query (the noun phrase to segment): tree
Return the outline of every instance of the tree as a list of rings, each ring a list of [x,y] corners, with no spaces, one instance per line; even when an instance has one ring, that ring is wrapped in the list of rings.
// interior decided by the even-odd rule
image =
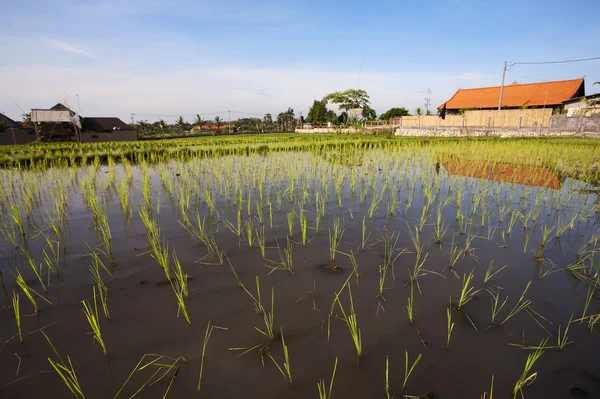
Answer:
[[[415,114],[419,116],[422,115],[422,109],[419,107],[418,106],[415,110]]]
[[[194,124],[195,125],[200,127],[201,130],[203,128],[201,127],[207,123],[207,121],[202,118],[199,114],[196,114],[196,117],[193,122]]]
[[[363,108],[363,112],[362,113],[363,119],[372,120],[376,119],[377,115],[375,110],[371,108],[368,105]]]
[[[160,118],[158,122],[157,122],[160,129],[163,130],[167,129],[168,127],[168,126],[167,122],[161,119]]]
[[[214,122],[216,126],[216,131],[220,131],[221,125],[223,122],[223,120],[218,116],[217,115],[214,119]],[[213,129],[213,137],[215,134],[215,129]]]
[[[272,114],[268,113],[263,117],[263,121],[264,129],[270,131],[273,124]]]
[[[328,111],[326,105],[326,101],[322,101],[314,100],[313,104],[310,108],[307,116],[306,121],[312,123],[324,123],[327,119],[327,113]]]
[[[177,127],[184,130],[186,123],[181,115],[176,122]]]
[[[408,110],[403,107],[395,107],[390,109],[384,113],[380,115],[380,119],[383,120],[388,120],[394,117],[410,116],[410,114]]]
[[[347,111],[351,109],[358,108],[363,108],[368,107],[370,103],[369,96],[365,90],[359,89],[349,89],[347,90],[330,93],[325,96],[322,101],[326,103],[330,101],[333,103],[338,105],[340,109]]]
[[[23,127],[29,127],[31,124],[32,123],[31,118],[31,113],[25,113],[23,114],[22,115],[22,123]]]
[[[280,127],[282,131],[289,131],[293,130],[295,120],[295,116],[294,111],[290,106],[287,111],[279,113],[277,117],[277,123]]]
[[[342,112],[341,112],[337,119],[337,123],[342,124],[346,124],[348,121],[348,114],[344,111]]]

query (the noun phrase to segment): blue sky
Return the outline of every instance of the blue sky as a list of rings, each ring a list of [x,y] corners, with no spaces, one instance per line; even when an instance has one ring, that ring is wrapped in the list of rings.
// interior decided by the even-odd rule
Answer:
[[[600,3],[596,1],[435,1],[425,2],[381,1],[299,1],[203,1],[133,0],[77,1],[73,0],[33,1],[0,0],[3,17],[0,27],[0,111],[18,120],[21,108],[46,107],[62,100],[89,117],[117,115],[127,121],[134,112],[137,119],[175,119],[166,115],[190,115],[198,113],[209,118],[219,111],[232,110],[234,119],[249,114],[277,113],[291,107],[306,114],[312,101],[332,91],[359,87],[367,90],[378,114],[397,105],[413,110],[422,106],[429,86],[433,108],[446,100],[459,88],[499,85],[503,61],[549,61],[600,56]],[[599,91],[600,61],[551,65],[514,65],[507,74],[506,83],[586,77],[586,93]],[[365,61],[358,80],[362,57]]]

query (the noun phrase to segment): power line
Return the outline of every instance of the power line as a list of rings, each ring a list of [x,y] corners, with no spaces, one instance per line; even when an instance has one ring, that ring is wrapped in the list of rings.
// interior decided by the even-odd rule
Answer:
[[[544,82],[547,80],[542,80],[517,73],[512,70],[507,68],[507,71],[515,75],[519,76],[536,81],[540,82]]]
[[[510,63],[513,65],[518,64],[527,64],[531,65],[540,64],[555,64],[566,63],[581,62],[586,61],[599,60],[600,56],[596,57],[594,57],[579,59],[566,60],[554,61],[549,61],[527,62],[514,62]]]

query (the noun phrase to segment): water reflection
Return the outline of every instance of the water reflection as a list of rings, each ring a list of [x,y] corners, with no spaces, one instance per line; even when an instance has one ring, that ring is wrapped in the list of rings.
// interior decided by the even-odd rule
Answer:
[[[491,180],[503,183],[513,183],[530,186],[542,187],[556,190],[560,190],[562,186],[562,182],[557,174],[546,168],[526,165],[517,165],[509,163],[492,163],[484,161],[472,160],[462,160],[450,158],[441,159],[436,167],[439,171],[439,165],[443,166],[450,175],[457,175]]]

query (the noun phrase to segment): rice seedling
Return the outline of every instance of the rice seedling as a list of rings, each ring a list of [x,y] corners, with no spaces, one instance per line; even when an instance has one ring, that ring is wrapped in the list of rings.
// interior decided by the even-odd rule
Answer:
[[[591,333],[593,333],[595,326],[600,323],[600,314],[589,316],[588,327]]]
[[[14,289],[13,292],[13,297],[12,299],[13,309],[15,316],[16,323],[17,325],[18,333],[21,344],[24,342],[23,337],[21,325],[21,320],[19,299],[19,295],[15,293]]]
[[[333,231],[333,235],[330,229],[329,231],[330,255],[331,262],[335,260],[335,256],[343,235],[344,231],[343,229],[340,229],[340,221],[338,217],[334,218]]]
[[[496,275],[506,267],[506,265],[503,266],[495,271],[493,270],[494,264],[494,260],[491,260],[487,269],[486,272],[484,279],[484,283],[487,283],[490,279]]]
[[[385,390],[387,399],[390,399],[389,382],[389,358],[390,357],[386,356],[386,363],[385,382]]]
[[[486,289],[489,294],[490,294],[492,298],[491,305],[492,310],[491,311],[491,325],[495,325],[495,321],[498,314],[502,309],[506,303],[508,299],[508,295],[503,302],[499,305],[500,290],[499,286],[496,292],[489,288]]]
[[[265,243],[265,234],[264,225],[262,225],[260,229],[256,229],[255,231],[257,242],[259,246],[261,253],[262,257],[265,258],[265,252],[266,248]]]
[[[21,210],[18,205],[11,203],[10,206],[10,210],[11,214],[10,215],[13,221],[14,221],[20,232],[23,237],[26,235],[24,227],[23,220],[21,213]]]
[[[410,295],[407,299],[407,312],[409,319],[410,324],[413,324],[413,316],[414,296],[414,284],[412,279],[410,279]]]
[[[370,237],[370,233],[367,237],[366,232],[366,227],[365,218],[367,217],[363,217],[362,223],[361,238],[361,249],[364,250],[369,237]]]
[[[248,242],[248,246],[251,248],[252,248],[254,240],[253,237],[253,227],[252,218],[250,218],[245,222],[246,230],[247,234],[246,234]]]
[[[36,297],[40,298],[49,304],[52,305],[50,301],[40,294],[28,286],[25,280],[22,276],[18,270],[16,275],[14,275],[16,283],[22,290],[25,295],[31,303],[33,305],[34,311],[37,314],[40,310],[37,303],[35,299]]]
[[[360,330],[358,326],[357,316],[355,312],[353,299],[350,284],[344,284],[348,286],[349,306],[349,310],[350,311],[346,312],[339,299],[339,293],[336,295],[335,300],[339,306],[342,313],[342,317],[346,324],[349,332],[351,336],[357,353],[357,366],[359,361],[362,356],[362,338]]]
[[[177,257],[175,252],[173,252],[173,259],[175,266],[173,269],[175,278],[173,279],[169,279],[170,284],[174,292],[178,304],[178,308],[177,317],[179,317],[180,313],[183,314],[184,318],[188,324],[192,324],[187,310],[186,299],[188,296],[188,289],[187,282],[188,278],[187,274],[183,273],[180,263]],[[168,256],[168,249],[165,245],[165,256]]]
[[[67,357],[68,364],[63,360],[47,335],[41,330],[42,334],[46,339],[56,356],[57,361],[48,356],[48,361],[52,367],[72,394],[79,399],[85,399],[85,397],[69,355]]]
[[[448,226],[445,226],[445,221],[442,220],[442,214],[443,208],[440,206],[438,206],[436,221],[434,226],[434,230],[433,235],[434,243],[438,245],[442,243],[442,240],[448,229]]]
[[[489,399],[493,399],[493,395],[494,379],[494,375],[492,375],[491,379],[491,383],[489,395]],[[488,399],[487,393],[485,392],[484,392],[481,397],[481,399]]]
[[[295,217],[293,216],[295,215],[293,211],[287,214],[287,220],[289,236],[292,237],[293,237],[294,222]]]
[[[542,229],[541,228],[542,233],[539,246],[536,253],[536,260],[539,262],[543,260],[544,251],[547,244],[550,238],[550,235],[553,229],[554,228],[548,229],[546,225],[544,225]]]
[[[408,380],[414,369],[422,357],[422,354],[419,354],[415,360],[410,368],[409,367],[409,353],[407,349],[405,352],[405,372],[404,376],[403,389],[404,389]]]
[[[293,383],[291,373],[291,368],[289,358],[289,352],[288,347],[285,343],[284,335],[282,330],[280,330],[281,341],[284,355],[284,359],[283,368],[282,368],[271,354],[270,352],[267,352],[268,357],[272,360],[288,384],[293,387]]]
[[[215,328],[223,330],[227,330],[226,328],[217,326],[211,325],[211,321],[209,319],[205,333],[203,344],[201,359],[199,375],[197,390],[199,391],[201,390],[201,386],[204,368],[204,361],[206,352],[206,348],[211,336],[213,331]]]
[[[338,358],[336,357],[334,364],[334,366],[332,375],[329,386],[329,389],[326,388],[325,382],[322,378],[317,384],[319,395],[319,399],[330,399],[331,397],[332,390],[338,362]]]
[[[44,292],[47,292],[46,286],[44,284],[43,279],[41,275],[42,271],[42,264],[40,264],[38,268],[28,249],[22,248],[21,248],[23,253],[25,256],[27,263],[30,267],[31,269],[34,273],[38,280],[41,285]]]
[[[560,324],[559,327],[557,337],[557,347],[561,352],[564,348],[566,346],[573,343],[575,341],[569,341],[567,334],[573,318],[573,314],[571,314],[569,321],[562,332],[561,331],[562,326]]]
[[[547,337],[546,339],[542,340],[536,350],[528,355],[523,371],[521,375],[515,384],[513,391],[513,396],[515,399],[520,392],[522,399],[524,396],[522,390],[525,386],[529,385],[534,382],[537,376],[537,373],[530,373],[533,367],[537,361],[543,354],[545,345],[547,341]]]
[[[302,245],[306,247],[307,239],[307,220],[305,212],[307,211],[303,210],[300,210],[299,216],[299,220],[301,229],[301,233]]]
[[[155,371],[151,375],[136,391],[133,395],[129,396],[130,399],[138,396],[145,388],[156,384],[166,377],[171,373],[171,377],[166,390],[162,397],[164,399],[166,398],[177,375],[179,370],[186,361],[184,357],[174,358],[158,354],[144,354],[140,360],[136,365],[117,393],[115,394],[114,399],[117,399],[122,392],[136,373],[140,373],[148,369],[155,368]],[[173,363],[164,363],[163,360],[171,361]],[[151,360],[146,361],[147,358]]]
[[[271,309],[269,313],[259,304],[262,311],[263,318],[265,326],[265,330],[264,331],[255,326],[256,330],[267,337],[272,341],[273,341],[279,338],[277,333],[274,327],[274,303],[275,299],[274,292],[274,287],[272,287],[271,304]],[[257,278],[257,289],[258,287],[258,276]],[[258,296],[260,299],[260,290]]]
[[[450,307],[446,309],[447,317],[447,341],[446,348],[448,351],[450,342],[452,332],[455,324],[452,320],[451,310]],[[451,300],[450,298],[450,302],[451,304]]]
[[[467,275],[463,273],[463,280],[461,292],[459,299],[456,305],[456,309],[462,309],[467,303],[471,301],[476,294],[481,290],[479,289],[475,289],[471,284],[474,277],[474,269]]]
[[[98,311],[96,296],[96,287],[93,287],[93,308],[87,300],[81,301],[83,305],[84,309],[84,313],[89,324],[92,330],[94,341],[98,342],[102,348],[104,353],[105,357],[109,357],[101,332]]]
[[[596,288],[598,284],[597,280],[593,287],[589,286],[588,287],[588,291],[587,293],[583,311],[581,318],[581,324],[586,317],[586,314],[590,304],[594,297],[596,292]]]
[[[47,243],[50,250],[51,257],[45,247],[42,252],[43,253],[44,261],[49,270],[51,270],[57,277],[60,276],[60,241],[52,241],[48,236],[44,234]]]
[[[531,300],[523,300],[531,284],[531,280],[526,286],[518,301],[506,317],[500,324],[501,325],[505,324],[509,320],[516,315],[520,313],[520,312],[529,308],[531,304]]]

